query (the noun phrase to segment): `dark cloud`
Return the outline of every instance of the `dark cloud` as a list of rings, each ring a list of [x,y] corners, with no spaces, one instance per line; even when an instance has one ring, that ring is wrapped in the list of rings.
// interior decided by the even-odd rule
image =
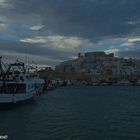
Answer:
[[[32,15],[37,15],[41,22],[45,25],[44,30],[50,30],[57,34],[61,35],[72,36],[77,36],[91,39],[96,40],[108,37],[125,36],[133,32],[134,35],[139,35],[140,31],[136,33],[136,29],[140,27],[140,23],[136,24],[137,21],[140,20],[140,1],[138,0],[116,0],[118,1],[108,0],[103,1],[101,0],[23,0],[9,0],[9,1],[13,6],[14,7],[10,9],[11,13],[12,14],[20,17]],[[134,24],[129,24],[133,22]]]
[[[126,51],[122,51],[118,52],[118,54],[120,57],[124,57],[133,58],[140,59],[140,48],[136,48],[138,49],[131,49]]]
[[[46,58],[48,63],[54,65],[56,60],[61,61],[70,59],[74,56],[79,52],[84,51],[95,51],[91,49],[95,49],[94,44],[98,44],[98,40],[102,42],[103,39],[109,39],[124,38],[140,36],[140,0],[116,0],[118,1],[110,0],[6,0],[5,3],[0,3],[0,18],[1,30],[3,29],[3,34],[1,31],[0,37],[0,50],[5,51],[14,52],[20,54],[25,53],[31,55],[40,56]],[[67,47],[62,41],[63,48],[56,46],[60,43],[55,40],[55,48],[51,43],[47,43],[42,46],[42,44],[32,43],[19,42],[19,40],[26,38],[36,38],[36,36],[48,36],[50,35],[54,36],[75,37],[79,38],[82,40],[88,40],[74,48],[71,44],[68,49]],[[120,56],[124,56],[139,57],[139,50],[125,51],[123,53],[121,49]],[[41,30],[36,31],[30,30],[37,26],[42,26]],[[109,45],[103,44],[105,50],[109,48]],[[40,62],[44,64],[46,60],[40,60]],[[7,40],[2,40],[2,38],[7,38]],[[10,40],[18,40],[16,41],[7,41]],[[127,43],[129,46],[133,44]],[[70,43],[73,41],[69,41]],[[110,44],[111,40],[108,44]],[[2,25],[5,24],[6,26]]]
[[[0,24],[6,24],[2,21],[0,21]]]
[[[54,61],[56,60],[59,61],[63,61],[69,59],[71,59],[71,55],[72,57],[73,53],[66,52],[66,51],[55,48],[55,49],[48,46],[47,48],[47,46],[45,47],[37,46],[33,44],[34,45],[30,44],[21,42],[17,42],[5,40],[0,40],[0,45],[1,43],[0,50],[1,50],[0,54],[1,56],[3,51],[12,52],[10,53],[14,52],[19,54],[23,54],[23,53],[28,55],[32,55],[44,57],[45,57],[47,61],[47,59]]]

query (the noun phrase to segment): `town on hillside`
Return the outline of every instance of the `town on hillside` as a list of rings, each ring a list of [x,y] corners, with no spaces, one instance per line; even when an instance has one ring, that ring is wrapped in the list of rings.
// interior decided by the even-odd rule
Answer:
[[[122,58],[116,57],[115,58],[114,53],[107,54],[104,52],[88,52],[83,55],[80,54],[82,53],[78,53],[78,55],[77,59],[65,61],[56,66],[54,70],[50,68],[46,68],[44,71],[40,71],[40,76],[52,79],[57,79],[66,80],[72,83],[76,83],[75,82],[79,83],[92,84],[126,84],[130,83],[133,84],[140,83],[140,60],[136,59],[128,58]]]

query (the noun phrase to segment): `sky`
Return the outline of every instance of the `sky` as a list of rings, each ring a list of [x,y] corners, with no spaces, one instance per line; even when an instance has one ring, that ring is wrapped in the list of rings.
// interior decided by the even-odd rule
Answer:
[[[40,65],[45,66],[54,66],[64,61],[76,58],[77,55],[80,51],[83,55],[85,52],[98,51],[104,51],[108,53],[114,52],[116,56],[121,57],[125,57],[140,58],[140,0],[73,0],[0,0],[0,56],[3,56],[6,60],[11,61],[17,59],[30,62],[34,62]]]

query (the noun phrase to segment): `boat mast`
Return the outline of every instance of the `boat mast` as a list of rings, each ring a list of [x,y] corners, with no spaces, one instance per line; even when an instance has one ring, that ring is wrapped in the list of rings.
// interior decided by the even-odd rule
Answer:
[[[2,57],[0,57],[0,71],[2,79],[3,84],[2,89],[4,93],[6,90],[5,80],[5,76],[2,68],[2,60],[1,62]]]

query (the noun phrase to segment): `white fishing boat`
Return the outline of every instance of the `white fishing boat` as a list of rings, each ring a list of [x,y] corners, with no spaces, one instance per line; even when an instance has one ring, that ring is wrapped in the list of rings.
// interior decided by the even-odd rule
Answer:
[[[0,57],[0,106],[12,105],[15,104],[19,103],[32,99],[34,94],[36,93],[35,83],[34,78],[30,76],[30,75],[26,70],[23,62],[18,62],[18,61],[12,64],[10,64],[6,70],[3,70],[3,63]]]
[[[39,77],[38,73],[37,72],[37,66],[36,65],[32,65],[27,68],[28,70],[29,75],[30,73],[30,78],[31,76],[34,81],[35,85],[35,89],[39,91],[40,92],[42,92],[45,84],[45,80]]]

